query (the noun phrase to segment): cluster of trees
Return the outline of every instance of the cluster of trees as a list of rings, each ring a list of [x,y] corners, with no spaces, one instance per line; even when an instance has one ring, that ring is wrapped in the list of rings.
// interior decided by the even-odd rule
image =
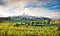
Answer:
[[[0,22],[5,21],[11,21],[11,22],[15,21],[19,21],[20,22],[15,24],[26,25],[36,26],[37,24],[37,26],[42,25],[54,24],[60,24],[60,20],[55,20],[43,19],[44,20],[38,19],[34,20],[30,19],[31,20],[27,19],[17,18],[5,17],[1,18],[3,17],[0,17]]]
[[[11,18],[9,17],[0,17],[0,22],[11,20]]]
[[[25,25],[28,26],[40,26],[51,25],[56,25],[57,27],[57,24],[60,24],[60,21],[58,20],[50,20],[52,21],[46,20],[33,20],[35,21],[29,20],[31,21],[27,21],[23,22],[24,21],[20,22],[22,21],[15,23],[16,25],[15,26]]]
[[[34,20],[36,21],[31,21],[19,22],[15,23],[14,27],[15,26],[25,25],[28,26],[41,26],[41,27],[45,25],[48,25],[50,22],[47,20]]]

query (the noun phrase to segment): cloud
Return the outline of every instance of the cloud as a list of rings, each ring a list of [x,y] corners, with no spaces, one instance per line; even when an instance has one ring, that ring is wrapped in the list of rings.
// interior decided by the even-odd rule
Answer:
[[[20,11],[21,10],[15,10],[17,14],[24,14],[22,13],[28,14],[33,16],[44,17],[55,18],[53,17],[57,18],[55,17],[60,17],[60,12],[57,12],[50,10],[43,8],[26,8]]]
[[[58,6],[56,5],[52,7],[50,8],[58,8]]]
[[[53,4],[57,3],[56,0],[53,0],[53,1],[52,0],[2,0],[3,3],[5,3],[6,7],[10,8],[9,7],[17,7],[21,9],[24,9],[24,8],[29,8],[29,5],[30,7],[38,7],[39,8],[40,6],[46,6],[46,5]],[[28,6],[28,7],[27,7]]]
[[[10,8],[12,7],[7,8],[9,7],[4,6],[0,6],[0,17],[4,17],[13,16],[15,13],[12,12],[14,11],[10,12],[11,11]]]
[[[9,6],[15,6],[23,8],[27,5],[30,4],[34,4],[38,6],[43,6],[47,5],[51,3],[51,4],[56,3],[56,0],[51,1],[53,0],[3,0],[4,3],[5,1],[8,5]]]
[[[60,17],[59,14],[60,16],[60,12],[49,10],[47,8],[39,7],[41,6],[45,6],[49,5],[47,6],[52,5],[59,2],[56,2],[56,0],[2,0],[3,4],[4,2],[6,6],[2,5],[4,6],[0,6],[0,15],[4,17],[5,16],[20,15],[22,15],[24,13],[34,16],[41,16],[53,18],[54,17]],[[52,7],[55,8],[56,8],[56,6]],[[28,6],[28,7],[27,8],[27,6]],[[29,6],[30,6],[30,7],[29,8]],[[32,8],[31,9],[31,7],[32,7]],[[33,9],[33,7],[34,7],[34,8]],[[35,8],[36,7],[38,8]]]
[[[5,6],[6,4],[4,1],[0,0],[0,6]]]

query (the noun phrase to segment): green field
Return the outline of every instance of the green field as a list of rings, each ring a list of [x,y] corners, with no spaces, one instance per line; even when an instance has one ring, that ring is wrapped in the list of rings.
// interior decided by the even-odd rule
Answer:
[[[0,23],[0,36],[60,36],[60,27],[56,26],[42,26],[44,27],[38,26],[28,26],[28,27],[25,25],[15,26],[15,23]]]

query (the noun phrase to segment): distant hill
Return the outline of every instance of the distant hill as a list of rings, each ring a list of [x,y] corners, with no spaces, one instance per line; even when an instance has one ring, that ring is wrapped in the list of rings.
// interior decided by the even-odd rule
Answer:
[[[48,21],[52,20],[52,19],[45,17],[39,17],[33,16],[23,15],[19,15],[21,16],[17,16],[5,17],[0,17],[0,22],[3,21],[9,21],[16,22],[24,20],[24,21],[31,20],[50,20]]]

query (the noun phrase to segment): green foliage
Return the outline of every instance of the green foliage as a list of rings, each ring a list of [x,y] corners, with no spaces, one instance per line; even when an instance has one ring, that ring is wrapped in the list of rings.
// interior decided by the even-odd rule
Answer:
[[[17,23],[13,26],[19,27],[20,24]]]

